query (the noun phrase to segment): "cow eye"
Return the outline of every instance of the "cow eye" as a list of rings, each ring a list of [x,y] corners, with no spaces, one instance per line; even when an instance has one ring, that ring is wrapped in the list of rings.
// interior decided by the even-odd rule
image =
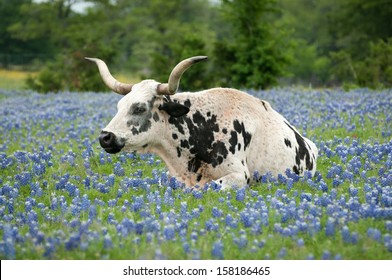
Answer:
[[[133,112],[133,114],[141,114],[145,112],[146,110],[146,108],[142,107],[136,107]]]

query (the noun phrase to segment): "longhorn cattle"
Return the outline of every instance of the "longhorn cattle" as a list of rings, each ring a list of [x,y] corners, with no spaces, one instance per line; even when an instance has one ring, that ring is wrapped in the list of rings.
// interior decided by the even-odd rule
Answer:
[[[102,131],[99,138],[100,144],[108,153],[117,153],[121,151],[137,151],[143,153],[154,153],[161,157],[166,164],[171,175],[176,177],[188,187],[201,186],[212,181],[222,186],[222,189],[250,184],[255,170],[261,174],[270,173],[275,176],[285,173],[287,169],[301,176],[307,169],[313,175],[316,169],[316,160],[318,151],[314,143],[300,134],[284,117],[274,110],[267,101],[261,100],[241,91],[228,88],[215,88],[197,92],[188,92],[176,93],[182,73],[195,63],[205,60],[206,56],[198,56],[183,60],[171,72],[168,82],[163,84],[153,80],[145,80],[134,85],[119,82],[110,73],[107,66],[102,60],[95,58],[85,58],[96,63],[103,81],[111,90],[125,96],[117,104],[118,113]]]

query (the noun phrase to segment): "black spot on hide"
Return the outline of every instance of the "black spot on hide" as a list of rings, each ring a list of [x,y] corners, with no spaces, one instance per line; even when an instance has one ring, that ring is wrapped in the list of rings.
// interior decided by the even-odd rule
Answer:
[[[189,108],[191,107],[191,103],[189,99],[187,99],[184,103],[185,106]]]
[[[262,104],[266,111],[268,111],[268,110],[264,101],[262,100],[260,100]]]
[[[214,167],[221,164],[227,156],[228,152],[226,147],[224,143],[220,141],[215,141],[214,136],[214,132],[219,132],[219,126],[217,122],[216,115],[212,115],[209,119],[205,118],[198,110],[192,117],[192,122],[188,117],[186,121],[190,134],[189,143],[190,147],[190,151],[195,157],[188,162],[188,171],[196,172],[201,166],[203,162],[209,164],[210,164]]]
[[[244,141],[244,150],[246,150],[249,146],[250,142],[252,138],[252,135],[245,130],[245,127],[243,122],[241,123],[237,120],[236,119],[233,123],[234,131],[233,129],[230,133],[231,136],[229,141],[230,145],[230,151],[233,155],[235,153],[235,149],[238,144],[238,150],[242,149],[241,148],[241,144],[238,141],[238,134],[242,135],[242,137]]]
[[[150,129],[151,125],[151,123],[150,119],[148,119],[140,126],[139,131],[139,133],[144,132],[145,132]],[[150,114],[151,116],[151,113]]]
[[[293,167],[293,171],[298,174],[302,173],[303,169],[300,165],[301,164],[301,160],[305,160],[305,164],[306,170],[310,170],[313,169],[313,162],[311,159],[310,154],[305,141],[303,137],[297,132],[286,122],[284,123],[294,132],[296,140],[298,144],[298,148],[296,148],[296,156],[295,158],[296,162],[296,166]]]
[[[189,149],[190,148],[188,140],[181,140],[180,143],[181,148]]]
[[[137,130],[134,126],[131,130],[132,134],[134,135],[138,135],[139,133],[138,128]]]
[[[224,143],[218,140],[215,140],[214,133],[219,132],[219,126],[217,120],[217,116],[213,114],[209,117],[204,116],[200,111],[196,111],[192,116],[173,117],[169,117],[169,123],[173,125],[176,130],[183,135],[178,137],[183,139],[180,142],[180,152],[184,149],[188,150],[191,156],[188,162],[188,171],[196,173],[203,164],[210,164],[215,167],[223,162],[223,160],[227,157],[228,151]],[[185,127],[188,132],[189,130],[189,135],[185,135]]]
[[[292,146],[291,145],[291,141],[289,139],[285,138],[284,141],[286,146],[291,148]]]
[[[159,121],[159,117],[157,113],[155,111],[154,116],[153,116],[151,110],[153,107],[154,102],[156,98],[154,96],[152,99],[147,102],[148,106],[146,104],[138,102],[133,104],[132,105],[130,109],[131,118],[127,123],[128,126],[131,127],[131,131],[133,135],[137,135],[140,133],[148,131],[151,127],[151,119],[154,118],[155,121],[157,117]],[[140,111],[140,108],[143,108],[147,111]]]
[[[232,154],[235,154],[235,149],[238,143],[238,141],[237,132],[235,131],[231,131],[231,138],[229,139],[230,147],[229,149]]]
[[[298,176],[300,173],[300,172],[297,166],[295,164],[293,167],[293,172],[297,174]]]

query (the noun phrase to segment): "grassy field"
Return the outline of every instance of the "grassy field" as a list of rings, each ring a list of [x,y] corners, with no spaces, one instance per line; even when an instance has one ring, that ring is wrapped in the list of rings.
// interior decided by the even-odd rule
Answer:
[[[33,75],[36,73],[34,72],[30,72],[15,70],[10,70],[0,69],[0,89],[17,90],[19,90],[24,89],[25,85],[25,80],[27,79],[29,75]]]
[[[222,193],[210,185],[198,190],[186,190],[173,178],[169,178],[164,163],[153,154],[139,155],[128,153],[109,155],[100,149],[97,137],[100,131],[114,115],[118,96],[113,94],[71,93],[41,95],[29,92],[0,90],[0,131],[3,136],[0,141],[0,259],[392,259],[392,91],[370,91],[363,89],[347,92],[332,90],[307,91],[294,89],[250,92],[268,101],[306,136],[314,141],[319,148],[318,171],[314,177],[305,176],[300,178],[293,174],[276,178],[264,174],[260,183]]]

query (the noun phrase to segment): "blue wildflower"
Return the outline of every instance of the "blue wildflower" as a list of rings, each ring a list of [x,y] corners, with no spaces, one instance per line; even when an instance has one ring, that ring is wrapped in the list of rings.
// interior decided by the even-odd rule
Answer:
[[[392,231],[392,221],[387,221],[386,220],[385,225],[386,230],[391,231]]]
[[[236,200],[239,201],[244,201],[246,193],[246,188],[240,188],[236,190]]]
[[[192,193],[194,197],[194,198],[199,199],[201,199],[203,197],[203,193],[200,191],[193,191]]]
[[[222,242],[220,241],[215,241],[212,246],[212,250],[211,252],[212,256],[218,259],[224,259],[223,252],[224,247]]]
[[[326,234],[326,236],[334,236],[335,234],[335,220],[333,218],[329,217],[327,220],[325,232]]]
[[[277,257],[279,259],[284,259],[286,257],[287,253],[287,249],[284,247],[278,252]]]
[[[135,232],[139,235],[143,234],[144,230],[144,223],[140,222],[138,222],[137,224],[136,222],[135,228]]]
[[[165,226],[163,230],[163,234],[166,240],[173,240],[175,237],[175,230],[173,226],[171,225],[167,225],[169,226]]]
[[[367,236],[375,240],[376,241],[380,242],[381,240],[382,235],[380,231],[380,230],[373,228],[369,228],[367,232]]]
[[[223,211],[217,208],[218,207],[213,207],[212,210],[212,216],[216,218],[217,218],[221,217],[223,212],[221,212]]]
[[[321,259],[326,260],[332,259],[331,258],[331,253],[327,250],[323,251],[323,253]]]
[[[305,244],[303,239],[301,238],[300,237],[297,241],[297,246],[299,247],[303,247],[304,245]]]
[[[124,168],[122,167],[120,162],[116,162],[114,166],[114,172],[113,170],[114,175],[119,176],[124,176],[125,174]]]
[[[104,247],[105,249],[109,249],[113,247],[113,243],[111,238],[109,234],[106,234],[104,237]]]

